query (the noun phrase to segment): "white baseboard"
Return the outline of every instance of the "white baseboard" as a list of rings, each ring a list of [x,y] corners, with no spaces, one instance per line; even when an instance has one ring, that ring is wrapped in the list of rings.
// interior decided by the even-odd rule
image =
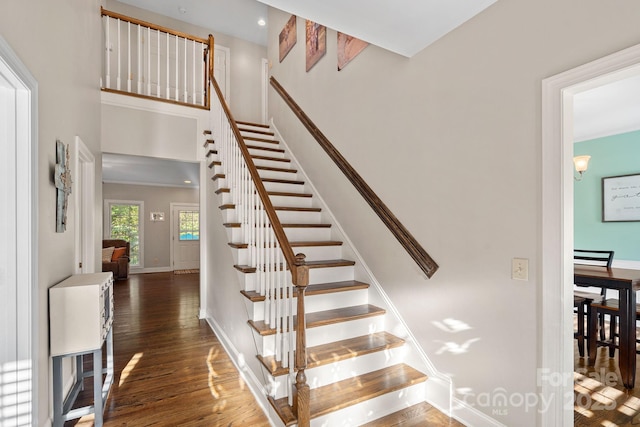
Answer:
[[[166,272],[170,272],[174,270],[171,267],[167,266],[166,267],[162,267],[142,268],[131,268],[130,270],[130,274],[138,274],[153,273]]]
[[[460,399],[454,397],[452,400],[452,407],[450,416],[467,426],[480,427],[506,427],[505,425],[485,414],[476,409]]]
[[[218,324],[212,317],[206,317],[207,322],[217,337],[221,344],[242,378],[255,398],[258,404],[266,416],[269,420],[271,426],[274,427],[279,424],[274,423],[272,418],[273,412],[270,404],[267,399],[267,391],[252,371],[245,366],[243,366],[244,356],[239,353],[226,334]]]

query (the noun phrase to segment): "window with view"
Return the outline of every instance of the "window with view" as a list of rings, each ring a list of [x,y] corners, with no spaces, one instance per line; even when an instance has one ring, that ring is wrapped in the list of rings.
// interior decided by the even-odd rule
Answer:
[[[179,213],[179,241],[194,241],[199,240],[199,211],[182,211],[182,209]]]
[[[133,202],[105,201],[105,202],[105,223],[108,228],[105,232],[105,235],[112,239],[122,239],[130,242],[130,266],[142,266],[142,252],[143,202]]]

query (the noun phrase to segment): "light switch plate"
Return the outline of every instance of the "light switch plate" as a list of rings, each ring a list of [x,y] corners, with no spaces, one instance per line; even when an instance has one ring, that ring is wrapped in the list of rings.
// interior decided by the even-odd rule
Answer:
[[[528,281],[528,259],[520,258],[512,258],[512,272],[511,277],[515,280],[519,280]]]

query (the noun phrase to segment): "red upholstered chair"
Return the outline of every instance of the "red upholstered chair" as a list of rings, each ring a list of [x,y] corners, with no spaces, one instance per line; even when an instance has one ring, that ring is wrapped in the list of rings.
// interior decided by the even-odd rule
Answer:
[[[102,246],[103,248],[103,255],[104,257],[104,249],[113,247],[114,251],[109,260],[108,260],[103,257],[102,263],[102,271],[107,272],[111,271],[113,273],[114,279],[124,279],[128,278],[130,257],[130,244],[128,241],[117,239],[112,239],[108,240],[103,240]]]

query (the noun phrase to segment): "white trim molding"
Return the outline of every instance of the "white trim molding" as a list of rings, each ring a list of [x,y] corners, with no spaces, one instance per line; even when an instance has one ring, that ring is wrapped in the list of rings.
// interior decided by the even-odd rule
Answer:
[[[35,425],[39,423],[38,411],[39,389],[38,385],[39,373],[39,318],[38,247],[38,83],[7,42],[0,35],[0,87],[12,101],[9,105],[7,129],[3,129],[0,139],[7,152],[13,152],[14,158],[15,183],[9,190],[15,193],[16,230],[20,230],[20,236],[15,247],[16,289],[16,315],[15,330],[18,341],[17,365],[28,363],[28,376],[24,371],[20,375],[30,383],[29,390],[24,390],[19,398],[19,403],[26,409],[27,413],[20,413],[20,419],[26,424]],[[10,394],[5,400],[10,401]]]
[[[541,302],[538,313],[541,348],[538,371],[538,385],[542,401],[550,402],[549,409],[540,414],[538,425],[557,426],[573,425],[573,347],[572,329],[573,239],[573,96],[578,93],[640,72],[640,44],[546,79],[542,81],[542,151],[541,162],[542,195]]]

